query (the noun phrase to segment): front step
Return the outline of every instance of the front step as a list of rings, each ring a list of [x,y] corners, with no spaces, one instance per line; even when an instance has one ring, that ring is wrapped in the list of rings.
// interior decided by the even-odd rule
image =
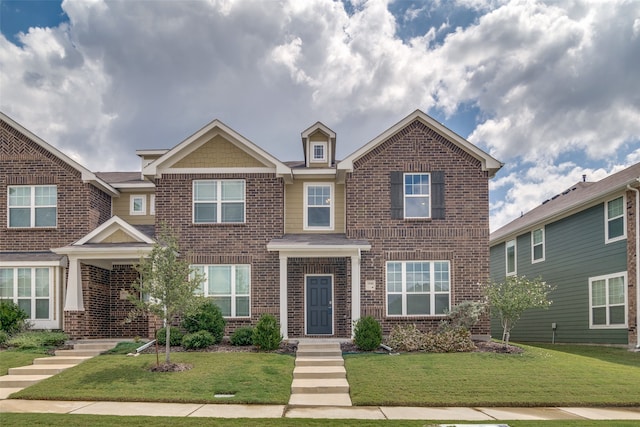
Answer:
[[[94,350],[105,351],[113,348],[118,344],[113,342],[91,342],[89,343],[77,343],[73,346],[75,350]]]
[[[296,355],[302,357],[341,357],[342,355],[340,344],[336,343],[317,344],[315,343],[311,344],[309,343],[299,343],[297,350]]]
[[[33,365],[55,365],[59,364],[66,365],[76,365],[82,362],[91,358],[92,357],[86,356],[55,356],[49,357],[37,358],[33,360]]]
[[[37,383],[52,376],[50,375],[6,375],[1,377],[0,378],[0,388],[25,388],[29,386]]]
[[[54,354],[57,356],[73,356],[92,357],[100,355],[104,350],[77,350],[56,350]]]
[[[346,378],[326,378],[324,379],[294,379],[292,383],[292,394],[324,394],[349,393],[349,385]]]
[[[33,365],[11,368],[7,371],[9,375],[54,375],[59,373],[71,367],[75,366],[75,364],[52,364],[48,365]]]
[[[335,378],[346,378],[346,369],[342,366],[296,366],[293,372],[293,379],[312,379]]]
[[[303,357],[297,356],[295,362],[295,366],[344,366],[344,359],[340,356],[314,357],[316,356],[307,357]]]
[[[333,394],[329,393],[323,394],[292,394],[288,405],[295,406],[353,406],[348,393],[337,393]]]

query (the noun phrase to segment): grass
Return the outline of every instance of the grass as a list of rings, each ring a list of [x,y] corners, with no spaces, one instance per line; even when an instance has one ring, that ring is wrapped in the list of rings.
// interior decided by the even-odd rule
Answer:
[[[155,427],[172,427],[176,425],[187,427],[211,426],[222,427],[296,427],[300,426],[321,427],[341,427],[346,425],[356,427],[373,427],[396,426],[400,425],[408,427],[430,427],[442,424],[458,423],[462,424],[469,423],[477,425],[479,422],[450,422],[421,420],[417,421],[399,420],[351,420],[277,418],[273,419],[238,419],[167,417],[109,416],[45,414],[22,414],[2,413],[2,420],[4,425],[19,426],[48,426],[83,427],[87,426],[98,427],[119,427],[151,425]],[[500,421],[506,423],[511,427],[637,427],[638,421],[625,421],[556,420],[552,421]]]
[[[469,353],[443,354],[404,354],[396,356],[365,354],[344,356],[350,387],[353,405],[431,406],[640,406],[640,354],[617,348],[589,346],[572,346],[552,345],[522,346],[525,351],[521,354]]]
[[[55,400],[158,401],[166,402],[286,404],[289,400],[294,360],[292,356],[268,353],[219,353],[186,352],[171,354],[172,362],[193,364],[193,369],[184,372],[154,373],[147,369],[155,364],[155,355],[145,354],[135,357],[119,355],[101,355],[14,394],[12,398]],[[213,394],[234,394],[234,397],[221,399],[215,398]]]
[[[6,375],[9,368],[18,367],[32,364],[33,360],[36,358],[49,356],[48,355],[45,350],[36,349],[20,350],[11,349],[9,350],[0,351],[0,375]]]

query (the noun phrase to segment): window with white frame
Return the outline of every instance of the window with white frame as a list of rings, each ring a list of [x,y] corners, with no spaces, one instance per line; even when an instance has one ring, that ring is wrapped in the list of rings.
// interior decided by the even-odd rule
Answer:
[[[505,247],[505,253],[506,275],[508,276],[516,274],[516,267],[517,263],[516,252],[516,240],[515,239],[506,242]]]
[[[388,261],[386,265],[387,316],[411,316],[444,315],[450,307],[450,261]]]
[[[199,294],[212,299],[219,308],[225,317],[250,317],[250,302],[251,278],[250,265],[241,265],[197,265],[193,266],[204,278],[204,282],[197,291]]]
[[[245,180],[197,180],[193,182],[193,223],[241,223],[245,222]]]
[[[28,320],[47,320],[52,319],[53,311],[51,295],[52,295],[53,273],[51,268],[45,267],[30,267],[8,268],[3,268],[0,268],[0,299],[7,299],[12,301],[18,305],[28,316]]]
[[[431,198],[430,191],[430,173],[404,173],[404,218],[431,218],[430,200]]]
[[[130,195],[130,215],[146,215],[146,195]]]
[[[312,161],[315,162],[322,162],[326,161],[326,144],[324,143],[313,143],[312,146]]]
[[[304,183],[304,230],[333,230],[334,226],[333,215],[334,217],[334,207],[333,196],[334,188],[332,183]]]
[[[590,309],[589,317],[590,321],[590,328],[594,329],[601,328],[627,328],[627,272],[594,277],[589,279]]]
[[[57,187],[54,185],[38,185],[34,186],[8,186],[8,227],[13,228],[57,227]]]
[[[617,241],[626,238],[626,228],[624,212],[624,195],[615,199],[606,202],[605,207],[605,225],[606,241],[607,243]]]
[[[531,233],[532,255],[532,263],[544,261],[545,257],[545,228],[540,228],[532,231]]]

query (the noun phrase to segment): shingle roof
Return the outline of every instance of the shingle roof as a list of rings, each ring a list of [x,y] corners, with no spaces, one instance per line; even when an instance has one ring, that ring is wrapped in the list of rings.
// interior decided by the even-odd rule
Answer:
[[[596,182],[579,182],[518,218],[490,234],[490,244],[493,245],[514,237],[536,226],[552,222],[602,202],[609,197],[624,190],[627,185],[639,186],[636,178],[640,177],[640,163],[636,164]]]
[[[96,172],[95,174],[101,179],[110,184],[134,183],[145,182],[142,178],[140,172]]]

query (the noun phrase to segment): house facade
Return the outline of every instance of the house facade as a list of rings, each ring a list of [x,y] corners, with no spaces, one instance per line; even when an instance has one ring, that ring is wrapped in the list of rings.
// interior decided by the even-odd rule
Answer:
[[[275,315],[285,338],[318,337],[351,338],[354,321],[368,314],[378,318],[387,334],[395,324],[415,324],[425,331],[436,327],[446,311],[462,301],[482,299],[480,284],[489,277],[488,181],[503,164],[418,110],[412,113],[341,161],[336,160],[336,132],[319,122],[301,132],[301,161],[282,162],[220,121],[214,120],[172,148],[136,151],[142,162],[139,172],[90,172],[8,117],[1,114],[0,205],[8,214],[0,229],[0,298],[11,298],[29,312],[35,327],[63,329],[73,337],[120,337],[149,336],[156,325],[148,319],[126,320],[131,307],[127,297],[137,276],[133,266],[151,250],[157,230],[165,226],[178,237],[183,256],[206,277],[200,292],[217,303],[227,320],[227,335],[239,327],[254,324],[264,312]],[[489,320],[484,318],[472,333],[488,337]]]
[[[528,310],[511,333],[511,339],[520,341],[615,344],[638,346],[638,260],[636,256],[638,252],[638,195],[640,164],[636,164],[597,182],[583,180],[491,234],[491,279],[498,282],[511,275],[525,276],[531,278],[539,277],[557,287],[551,295],[552,304],[548,310]],[[495,318],[492,322],[493,336],[501,336],[501,327]]]

